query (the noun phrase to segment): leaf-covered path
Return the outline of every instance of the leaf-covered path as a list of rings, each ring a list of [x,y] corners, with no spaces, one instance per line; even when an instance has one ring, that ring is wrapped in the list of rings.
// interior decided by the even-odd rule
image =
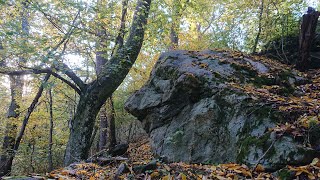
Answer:
[[[309,165],[297,167],[288,166],[284,169],[275,173],[264,172],[264,168],[258,164],[254,170],[249,168],[245,165],[232,163],[215,165],[195,164],[188,164],[180,162],[178,163],[165,163],[158,159],[156,160],[152,155],[149,141],[145,139],[141,139],[138,143],[131,143],[126,155],[128,158],[127,160],[110,162],[108,165],[100,166],[94,163],[82,163],[74,164],[66,168],[59,169],[47,174],[46,179],[88,179],[92,180],[105,179],[133,179],[150,180],[154,179],[165,180],[180,180],[193,179],[198,180],[221,179],[221,180],[228,179],[281,179],[284,177],[298,179],[320,179],[320,162],[317,158]]]

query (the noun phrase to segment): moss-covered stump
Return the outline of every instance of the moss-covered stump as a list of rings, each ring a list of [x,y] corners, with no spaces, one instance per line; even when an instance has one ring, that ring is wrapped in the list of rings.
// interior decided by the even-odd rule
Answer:
[[[284,107],[293,100],[285,102],[296,94],[302,95],[296,87],[310,82],[298,72],[288,66],[277,63],[265,58],[247,56],[236,52],[220,52],[207,50],[202,52],[184,51],[172,51],[161,55],[152,72],[149,81],[138,91],[129,98],[126,104],[126,109],[143,123],[153,142],[153,151],[160,156],[164,156],[170,161],[180,161],[196,163],[225,163],[232,162],[245,163],[252,166],[259,164],[263,165],[266,169],[273,170],[279,169],[288,164],[296,165],[310,163],[318,154],[316,150],[304,145],[304,137],[296,138],[289,133],[272,132],[280,124],[292,120],[281,110],[288,110]],[[296,117],[300,116],[302,112],[298,111]]]

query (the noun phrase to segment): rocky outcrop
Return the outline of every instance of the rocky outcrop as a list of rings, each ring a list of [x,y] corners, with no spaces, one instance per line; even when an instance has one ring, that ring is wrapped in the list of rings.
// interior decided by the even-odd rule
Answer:
[[[303,77],[298,76],[298,73],[285,66],[264,60],[257,60],[253,57],[245,56],[241,53],[219,52],[209,50],[200,52],[182,51],[172,51],[161,55],[152,72],[149,81],[138,91],[131,96],[126,103],[126,109],[143,123],[145,129],[153,141],[153,151],[160,156],[164,156],[170,161],[181,161],[197,163],[220,163],[233,162],[244,163],[253,166],[261,163],[266,169],[277,169],[289,164],[299,164],[308,163],[317,155],[317,151],[304,146],[290,135],[279,135],[269,130],[285,120],[283,115],[275,108],[276,103],[253,96],[243,91],[241,87],[249,85],[263,89],[263,85],[278,86],[278,93],[285,95],[299,92],[294,92],[294,86],[307,82]]]

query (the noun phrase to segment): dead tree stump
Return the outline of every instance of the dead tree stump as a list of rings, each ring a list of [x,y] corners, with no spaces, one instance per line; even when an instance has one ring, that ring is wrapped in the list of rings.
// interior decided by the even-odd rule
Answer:
[[[296,66],[298,70],[304,71],[308,69],[310,64],[311,64],[310,59],[310,51],[313,41],[315,37],[317,24],[320,13],[313,8],[309,7],[306,15],[305,13],[302,18],[302,22],[300,27],[299,46],[299,59],[297,62]]]

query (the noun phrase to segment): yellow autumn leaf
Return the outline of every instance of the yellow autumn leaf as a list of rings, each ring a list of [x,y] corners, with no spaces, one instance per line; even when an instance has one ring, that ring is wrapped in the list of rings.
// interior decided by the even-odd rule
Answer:
[[[164,168],[168,171],[170,171],[172,169],[167,165],[165,163]]]
[[[150,176],[152,177],[150,178],[155,178],[160,176],[159,172],[155,171],[153,172],[152,172]]]
[[[319,168],[320,163],[318,158],[314,158],[311,164],[309,165],[318,166]]]
[[[64,176],[69,174],[69,171],[65,170],[60,173],[60,174]]]
[[[163,180],[171,180],[172,179],[170,175],[171,174],[167,175],[161,178]]]
[[[187,180],[187,176],[185,174],[181,173],[179,175],[181,179],[182,180]]]
[[[245,170],[244,169],[241,173],[246,176],[248,177],[252,177],[252,175],[250,171]]]
[[[317,178],[312,174],[308,174],[308,179],[309,179],[313,180]]]
[[[264,167],[260,164],[258,164],[255,169],[256,172],[264,172],[265,171]]]
[[[88,172],[85,170],[81,170],[77,172],[75,173],[77,174],[86,175]]]

